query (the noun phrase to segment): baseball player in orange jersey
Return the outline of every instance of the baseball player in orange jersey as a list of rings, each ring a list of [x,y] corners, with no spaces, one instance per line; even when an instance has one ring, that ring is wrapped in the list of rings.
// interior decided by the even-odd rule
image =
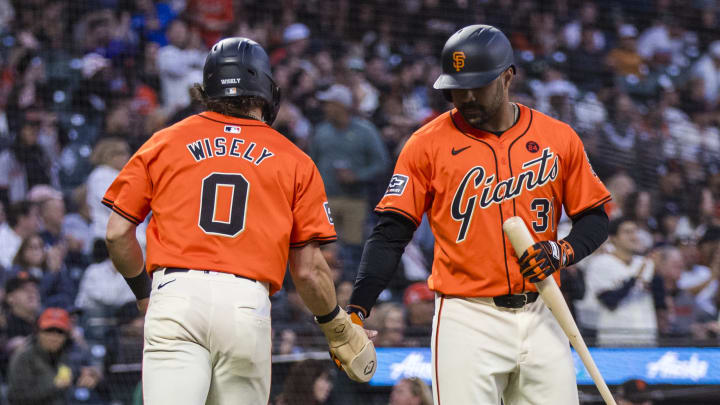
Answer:
[[[108,190],[102,202],[112,209],[106,238],[112,260],[137,297],[141,309],[147,308],[143,362],[143,392],[146,405],[174,404],[264,404],[268,403],[271,368],[270,296],[280,288],[288,264],[299,293],[327,337],[331,352],[353,380],[369,381],[375,369],[375,350],[362,328],[352,323],[348,314],[337,306],[331,273],[317,245],[336,240],[321,177],[311,159],[270,126],[278,111],[280,91],[273,82],[267,55],[259,44],[244,38],[228,38],[214,45],[206,60],[202,86],[196,85],[196,96],[210,110],[188,118],[153,135],[128,162]],[[135,227],[152,211],[147,232],[147,257],[143,267],[143,256],[135,236]]]
[[[471,25],[450,36],[442,52],[443,73],[434,84],[456,106],[412,134],[402,150],[388,188],[376,211],[381,218],[367,241],[348,310],[365,317],[395,271],[398,260],[425,212],[436,239],[432,272],[427,284],[436,294],[431,346],[433,366],[433,396],[437,405],[480,404],[534,404],[572,405],[578,403],[575,375],[568,339],[539,297],[534,283],[551,275],[560,281],[558,271],[592,253],[607,237],[607,217],[602,207],[611,197],[589,165],[581,140],[569,126],[527,107],[509,101],[508,90],[515,73],[512,47],[504,34],[492,26]],[[513,216],[522,216],[537,242],[518,259],[502,230],[503,221]],[[573,221],[572,231],[565,239],[557,241],[557,226],[563,209]]]

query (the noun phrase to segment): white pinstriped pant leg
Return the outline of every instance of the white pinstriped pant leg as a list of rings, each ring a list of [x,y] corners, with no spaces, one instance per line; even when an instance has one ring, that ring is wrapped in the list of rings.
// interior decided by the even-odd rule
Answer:
[[[578,405],[578,398],[574,369],[567,339],[552,315],[540,300],[519,310],[500,308],[479,299],[447,298],[437,298],[431,345],[433,368],[433,397],[436,405],[474,404],[499,405],[502,397],[505,405]]]
[[[153,291],[145,323],[145,340],[143,360],[143,396],[145,405],[223,405],[266,404],[269,399],[271,355],[269,301],[266,287],[259,283],[224,274],[217,275],[194,272],[165,274],[158,270],[153,278]],[[158,289],[158,284],[164,284],[162,289]]]

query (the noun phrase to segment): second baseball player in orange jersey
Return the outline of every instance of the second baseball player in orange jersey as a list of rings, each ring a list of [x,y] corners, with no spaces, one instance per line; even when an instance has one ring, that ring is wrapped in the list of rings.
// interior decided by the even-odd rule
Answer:
[[[611,196],[592,170],[578,135],[567,125],[509,99],[509,88],[515,74],[512,48],[504,34],[492,26],[473,25],[462,29],[449,38],[442,52],[443,72],[434,85],[456,106],[415,132],[404,145],[385,195],[376,208],[380,218],[366,244],[348,310],[367,317],[376,299],[391,279],[403,250],[426,212],[435,239],[434,260],[428,285],[436,294],[432,334],[433,394],[436,405],[475,404],[533,405],[550,404],[578,404],[576,380],[568,339],[538,294],[534,283],[551,275],[560,281],[558,271],[593,252],[607,237],[607,219],[602,206]],[[517,257],[501,226],[512,216],[522,217],[538,242]],[[574,222],[568,237],[557,241],[557,226],[563,210]]]
[[[519,263],[502,230],[503,221],[513,216],[521,216],[529,221],[531,231],[536,240],[557,240],[557,224],[564,208],[570,217],[607,202],[611,196],[590,168],[580,139],[568,125],[519,104],[519,120],[500,137],[471,127],[456,110],[445,113],[415,133],[407,142],[399,158],[387,193],[375,209],[379,212],[397,212],[418,224],[426,210],[436,239],[433,272],[429,279],[429,288],[443,294],[476,297],[519,293],[538,290],[532,283],[527,283],[519,271]],[[502,271],[477,271],[483,268],[501,269]],[[474,241],[469,249],[467,240]]]

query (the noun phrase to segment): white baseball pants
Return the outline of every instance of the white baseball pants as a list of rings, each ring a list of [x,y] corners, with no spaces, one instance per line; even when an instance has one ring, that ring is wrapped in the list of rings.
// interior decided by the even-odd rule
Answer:
[[[496,307],[491,298],[436,297],[431,346],[433,366],[433,397],[436,405],[478,404],[488,405],[500,404],[501,397],[505,405],[575,405],[579,403],[574,367],[568,339],[555,319],[540,298],[535,302],[518,309]]]
[[[165,275],[163,270],[156,270],[153,276],[153,287],[145,322],[142,378],[144,405],[182,405],[215,404],[219,405],[268,404],[271,373],[271,335],[269,294],[266,284],[217,272],[192,271]]]

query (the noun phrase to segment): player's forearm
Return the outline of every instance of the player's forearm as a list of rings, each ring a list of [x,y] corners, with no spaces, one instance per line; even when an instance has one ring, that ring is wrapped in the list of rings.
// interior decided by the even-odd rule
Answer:
[[[290,271],[297,291],[303,301],[308,308],[314,315],[319,316],[325,315],[333,311],[337,306],[336,295],[331,270],[325,260],[317,244],[313,244],[297,249],[291,249],[289,260],[290,264]]]
[[[362,308],[365,316],[369,314],[380,293],[385,289],[393,277],[405,248],[412,238],[415,228],[414,224],[398,214],[389,213],[381,215],[380,220],[366,242],[350,302],[350,306]]]
[[[144,270],[144,260],[141,248],[135,234],[136,230],[136,226],[113,212],[108,222],[108,227],[106,235],[106,243],[110,257],[117,271],[126,278],[134,278]]]
[[[573,264],[578,262],[596,250],[608,237],[608,218],[602,205],[587,211],[574,218],[572,228],[568,236],[564,240],[568,242],[572,246],[574,254]]]

